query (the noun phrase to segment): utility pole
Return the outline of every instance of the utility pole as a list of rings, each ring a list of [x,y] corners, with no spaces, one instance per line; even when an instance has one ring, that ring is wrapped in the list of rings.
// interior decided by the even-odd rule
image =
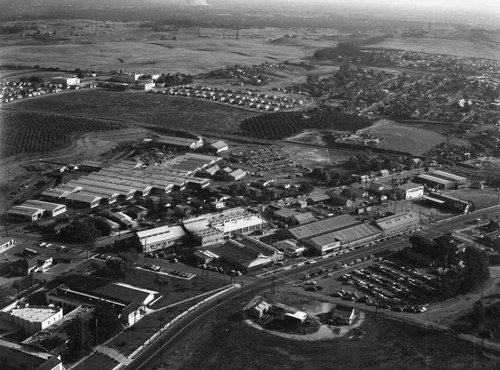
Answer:
[[[273,273],[272,282],[272,288],[271,290],[273,294],[276,292],[276,272],[274,269]]]
[[[220,301],[218,298],[217,302],[217,306],[216,317],[216,321],[219,321],[219,311]]]
[[[481,342],[481,353],[483,353],[483,349],[485,336],[486,322],[486,311],[484,310],[483,301],[483,294],[481,294],[481,308],[483,311],[483,330]]]

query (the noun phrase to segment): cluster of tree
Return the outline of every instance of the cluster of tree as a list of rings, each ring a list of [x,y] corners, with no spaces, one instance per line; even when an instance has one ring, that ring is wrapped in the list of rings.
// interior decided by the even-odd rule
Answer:
[[[67,327],[66,332],[69,338],[65,360],[68,362],[73,362],[91,353],[92,347],[98,343],[102,343],[114,336],[121,330],[121,324],[118,317],[118,313],[114,307],[109,304],[103,303],[98,303],[95,307],[92,318],[86,319],[78,317]]]
[[[60,237],[65,240],[76,243],[85,243],[91,240],[95,240],[100,234],[100,233],[96,226],[95,220],[90,218],[83,220],[74,222],[64,228],[60,232]]]
[[[396,157],[392,155],[375,154],[370,150],[366,150],[362,152],[350,157],[345,164],[345,168],[353,170],[354,172],[373,171],[379,171],[382,169],[392,170],[398,168],[399,164],[403,165],[407,168],[413,169],[414,163],[410,157]]]
[[[158,78],[156,82],[159,83],[164,84],[165,88],[167,86],[174,86],[178,85],[189,84],[193,82],[193,78],[194,77],[189,74],[178,73],[172,74],[173,73],[169,73],[167,74],[163,74]]]
[[[313,169],[313,170],[309,175],[311,178],[321,183],[324,183],[331,186],[336,186],[336,184],[340,181],[341,177],[340,173],[336,171],[331,169],[327,169],[323,167],[317,167]]]
[[[258,138],[276,140],[291,136],[300,132],[306,129],[329,129],[352,132],[371,126],[371,121],[367,118],[352,114],[345,114],[330,108],[324,109],[316,109],[302,113],[296,112],[280,112],[256,116],[248,118],[241,122],[240,126],[244,133],[249,136]]]
[[[18,24],[14,24],[12,25],[0,26],[0,34],[15,34],[20,33],[24,31],[24,27],[22,25]]]
[[[431,240],[421,235],[412,235],[410,241],[414,252],[428,257],[438,269],[441,279],[443,295],[449,297],[466,293],[478,287],[490,277],[488,257],[484,251],[472,246],[467,246],[463,253],[457,254],[456,246],[451,241],[450,236],[444,236]]]
[[[375,51],[373,51],[370,53],[364,52],[359,48],[360,44],[369,44],[378,42],[381,40],[385,39],[385,36],[380,36],[381,39],[375,38],[368,39],[363,39],[358,42],[343,42],[339,43],[336,47],[328,47],[316,50],[313,55],[313,59],[320,60],[328,59],[351,58],[355,58],[359,61],[366,63],[374,63],[377,59],[377,55]]]
[[[35,75],[34,75],[27,77],[25,76],[21,77],[20,80],[22,82],[39,83],[42,83],[43,81],[42,77]]]

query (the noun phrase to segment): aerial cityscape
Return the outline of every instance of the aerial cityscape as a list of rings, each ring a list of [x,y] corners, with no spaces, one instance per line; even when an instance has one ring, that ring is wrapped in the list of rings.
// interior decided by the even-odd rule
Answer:
[[[0,369],[82,370],[389,369],[500,369],[500,5],[491,0],[466,1],[270,0],[0,0]]]

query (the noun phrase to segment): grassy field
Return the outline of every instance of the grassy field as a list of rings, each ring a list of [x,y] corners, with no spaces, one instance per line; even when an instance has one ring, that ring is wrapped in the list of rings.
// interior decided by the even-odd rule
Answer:
[[[238,129],[238,124],[241,120],[255,115],[255,113],[215,103],[202,100],[156,94],[148,94],[137,91],[128,91],[124,92],[95,89],[49,95],[40,98],[20,100],[12,103],[8,106],[21,110],[33,110],[91,117],[95,117],[133,121],[160,127],[188,130],[196,132],[203,131],[210,132],[214,134],[232,132]]]
[[[115,24],[105,31],[104,38],[102,33],[95,35],[87,30],[87,34],[81,32],[63,36],[61,29],[57,34],[65,38],[57,40],[47,39],[35,40],[27,37],[11,36],[10,40],[0,39],[2,50],[0,64],[9,64],[29,66],[54,67],[70,70],[77,68],[105,71],[115,70],[134,71],[145,70],[150,73],[175,72],[196,74],[229,65],[240,64],[247,65],[288,60],[299,60],[309,54],[309,47],[297,45],[297,43],[277,44],[253,37],[236,40],[234,36],[226,38],[198,38],[198,32],[187,29],[176,35],[177,41],[171,40],[172,34],[165,40],[160,39],[166,35],[131,27],[123,31],[123,25]]]
[[[415,155],[420,155],[440,143],[447,139],[436,131],[442,131],[443,127],[439,125],[429,128],[429,124],[421,125],[417,123],[413,124],[409,123],[398,123],[387,120],[382,120],[370,127],[360,131],[374,136],[385,138],[381,142],[376,145],[377,147],[401,151],[410,152]]]
[[[164,362],[162,369],[253,369],[371,369],[398,370],[407,369],[495,369],[498,365],[494,360],[490,360],[481,355],[478,349],[469,344],[440,333],[368,315],[364,323],[343,338],[314,342],[289,340],[252,328],[241,322],[232,320],[208,323],[189,339],[181,351],[177,352]]]

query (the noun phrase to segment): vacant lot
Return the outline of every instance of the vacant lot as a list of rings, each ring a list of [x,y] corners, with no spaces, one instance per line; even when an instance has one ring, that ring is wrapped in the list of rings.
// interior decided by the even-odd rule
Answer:
[[[423,329],[409,325],[367,315],[365,322],[347,336],[337,339],[312,342],[290,340],[261,331],[233,319],[216,323],[208,323],[192,336],[184,346],[182,352],[177,352],[166,360],[163,368],[176,369],[331,369],[337,368],[346,369],[433,369],[451,368],[456,369],[471,369],[474,365],[484,369],[494,369],[497,365],[494,361],[484,357],[471,345],[435,331]],[[234,307],[224,307],[228,315],[237,311]]]
[[[151,126],[155,126],[164,128],[189,130],[194,132],[229,133],[238,130],[238,123],[243,119],[255,115],[255,113],[215,103],[202,100],[156,94],[148,94],[137,91],[130,91],[122,92],[97,89],[98,90],[84,90],[17,101],[10,104],[11,108],[61,113],[89,117],[96,117],[122,120],[130,122],[145,123]]]

